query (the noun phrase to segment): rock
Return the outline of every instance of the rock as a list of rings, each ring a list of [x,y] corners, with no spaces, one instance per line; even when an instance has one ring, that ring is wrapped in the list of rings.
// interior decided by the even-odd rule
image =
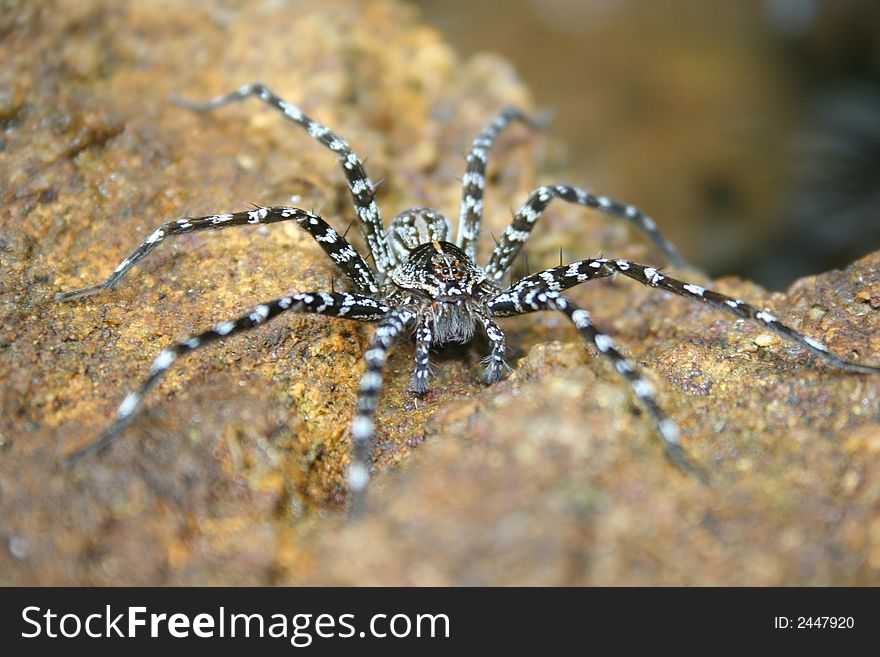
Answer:
[[[361,523],[347,523],[317,539],[324,566],[313,582],[340,584],[455,585],[860,585],[878,582],[875,515],[880,494],[880,436],[877,378],[841,373],[781,340],[761,350],[753,342],[763,329],[753,322],[731,321],[723,313],[641,289],[626,279],[581,294],[657,385],[662,403],[681,424],[684,445],[694,460],[710,472],[709,487],[679,472],[663,457],[659,439],[613,371],[584,350],[568,329],[555,333],[563,342],[539,342],[530,348],[509,379],[462,402],[448,403],[428,424],[429,439],[398,474],[387,475],[371,499],[372,513]],[[880,253],[874,253],[846,269],[798,281],[786,295],[770,295],[745,282],[728,279],[713,283],[719,291],[765,303],[784,321],[826,341],[836,353],[861,360],[877,353],[878,317],[858,292],[880,279]],[[823,308],[822,318],[810,320],[810,309]]]
[[[843,374],[782,341],[761,341],[762,327],[621,280],[600,282],[573,293],[644,369],[682,429],[686,449],[713,477],[707,488],[666,462],[652,426],[614,373],[585,349],[562,316],[542,315],[503,322],[516,359],[511,377],[487,389],[478,382],[484,345],[438,353],[432,391],[422,400],[407,392],[413,347],[396,350],[378,415],[377,477],[366,518],[355,522],[340,514],[349,430],[369,327],[339,320],[289,316],[184,359],[152,393],[145,411],[107,452],[67,471],[61,458],[98,436],[165,346],[291,291],[342,289],[345,283],[312,240],[293,226],[201,232],[164,244],[113,291],[70,304],[55,303],[56,292],[99,282],[159,224],[178,218],[295,201],[344,230],[353,217],[343,178],[332,155],[256,100],[198,116],[168,103],[171,93],[202,100],[258,79],[335,129],[366,161],[387,219],[407,206],[430,205],[456,218],[464,153],[479,129],[507,103],[533,109],[528,94],[506,63],[489,55],[461,59],[407,7],[392,2],[176,7],[158,1],[126,5],[96,0],[44,9],[30,3],[13,4],[1,18],[0,189],[5,210],[0,221],[0,518],[0,584],[428,584],[876,584],[878,580],[878,382],[869,377]],[[783,296],[731,278],[711,283],[717,290],[753,301],[847,357],[878,362],[878,254],[842,271],[802,280]],[[657,254],[616,223],[575,208],[552,206],[529,257],[551,262],[560,246],[585,257],[598,251],[655,263]],[[493,149],[484,246],[509,222],[509,209],[535,188],[538,137],[516,126]],[[708,285],[693,271],[679,276]]]

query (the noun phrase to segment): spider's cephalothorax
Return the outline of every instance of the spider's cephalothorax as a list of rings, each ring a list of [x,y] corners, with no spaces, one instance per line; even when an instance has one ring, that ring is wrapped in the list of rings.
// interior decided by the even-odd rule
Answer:
[[[459,248],[448,242],[433,241],[421,245],[410,254],[409,258],[391,273],[391,280],[403,293],[401,297],[404,304],[417,304],[424,313],[429,313],[434,331],[433,342],[440,344],[451,342],[467,343],[474,336],[475,322],[473,302],[475,294],[486,296],[480,286],[486,275],[476,267]]]
[[[479,290],[486,277],[484,272],[473,263],[462,250],[449,242],[433,240],[419,245],[409,254],[408,258],[391,272],[390,279],[395,285],[403,290],[423,295],[435,303],[452,303],[456,304],[469,299]]]
[[[311,292],[286,295],[255,307],[251,312],[169,346],[155,358],[147,378],[119,404],[116,420],[99,439],[67,458],[71,464],[111,443],[133,419],[149,391],[178,358],[200,347],[257,326],[285,312],[312,313],[378,324],[365,356],[366,368],[360,382],[358,404],[352,427],[353,451],[348,480],[352,505],[358,507],[364,501],[375,434],[374,418],[389,348],[410,335],[415,341],[415,365],[411,388],[418,394],[428,390],[431,345],[468,341],[481,329],[491,345],[484,381],[495,383],[504,373],[505,339],[493,318],[543,311],[560,311],[631,386],[634,393],[653,418],[668,456],[682,469],[703,476],[680,447],[677,425],[657,406],[652,385],[641,376],[634,364],[623,356],[609,336],[598,331],[588,312],[560,293],[566,289],[591,280],[621,274],[648,286],[704,303],[740,318],[756,320],[782,337],[800,345],[844,371],[878,374],[880,368],[847,361],[831,353],[823,343],[791,329],[771,314],[745,302],[665,275],[656,268],[621,259],[591,258],[540,271],[502,287],[501,283],[545,208],[554,198],[581,205],[632,223],[661,248],[673,264],[684,265],[674,248],[660,235],[653,220],[635,208],[569,185],[542,186],[532,193],[500,237],[482,268],[477,263],[477,240],[479,236],[488,153],[498,134],[513,121],[535,124],[515,108],[505,109],[479,133],[468,155],[456,243],[452,242],[450,222],[440,213],[426,208],[411,209],[395,217],[387,234],[375,198],[375,187],[365,173],[362,161],[339,136],[257,82],[203,104],[176,101],[191,109],[204,112],[253,95],[273,107],[333,152],[342,167],[374,267],[318,215],[294,207],[259,207],[248,211],[178,219],[161,225],[100,284],[57,296],[63,302],[113,287],[134,265],[155,249],[165,238],[184,233],[243,225],[293,221],[310,234],[349,280],[352,292]]]
[[[433,238],[426,242],[418,243],[407,255],[406,259],[391,271],[389,278],[395,289],[390,292],[389,299],[405,306],[418,307],[420,316],[426,317],[426,325],[433,329],[432,342],[438,344],[453,342],[465,343],[470,341],[476,329],[477,314],[483,301],[496,287],[486,282],[486,275],[467,255],[464,251],[451,243]]]

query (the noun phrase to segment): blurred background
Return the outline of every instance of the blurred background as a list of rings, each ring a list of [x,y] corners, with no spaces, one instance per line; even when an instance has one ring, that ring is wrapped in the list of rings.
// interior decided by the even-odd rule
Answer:
[[[549,133],[555,145],[542,167],[542,182],[569,182],[635,204],[650,214],[689,260],[713,275],[740,274],[773,289],[783,289],[797,277],[842,266],[880,247],[880,3],[876,0],[554,0],[417,0],[426,21],[441,29],[449,41],[464,55],[493,50],[512,61],[534,94],[535,104],[556,111]],[[567,180],[553,176],[564,168]]]

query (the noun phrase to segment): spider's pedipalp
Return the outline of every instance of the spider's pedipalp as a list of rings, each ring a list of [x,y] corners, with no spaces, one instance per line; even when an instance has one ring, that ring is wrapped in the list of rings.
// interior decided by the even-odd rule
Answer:
[[[628,381],[636,397],[653,417],[668,457],[683,471],[695,475],[703,481],[707,480],[705,472],[690,460],[680,444],[680,437],[676,423],[663,412],[656,400],[653,387],[639,372],[635,365],[620,353],[612,338],[596,328],[588,311],[579,307],[567,298],[554,291],[527,288],[518,290],[509,290],[498,295],[486,304],[493,316],[509,316],[544,310],[554,310],[565,314],[585,339],[593,345],[599,354],[610,362],[616,372]]]
[[[63,302],[90,295],[113,287],[140,261],[149,255],[161,242],[170,237],[203,230],[218,230],[234,226],[268,224],[286,221],[294,221],[302,228],[309,232],[342,272],[352,281],[358,291],[372,295],[379,291],[379,286],[372,271],[355,249],[319,216],[301,209],[289,207],[257,207],[252,210],[199,217],[186,217],[166,223],[151,233],[149,237],[116,267],[113,273],[102,283],[89,287],[57,294],[56,299]]]
[[[595,209],[602,213],[629,221],[650,238],[656,245],[660,247],[672,263],[678,266],[686,266],[684,261],[670,242],[659,233],[653,220],[635,206],[622,204],[607,197],[593,194],[582,189],[566,185],[541,186],[534,192],[514,217],[511,223],[502,234],[491,254],[485,269],[487,276],[496,283],[501,281],[530,235],[534,226],[550,202],[556,198]]]
[[[71,467],[89,455],[100,451],[117,439],[128,425],[141,407],[146,396],[170,367],[180,358],[201,347],[258,326],[287,311],[297,313],[313,313],[367,322],[377,321],[388,313],[389,308],[371,297],[353,294],[316,292],[310,293],[292,294],[255,307],[252,311],[235,319],[217,324],[213,328],[179,342],[163,350],[155,359],[150,369],[148,376],[137,390],[128,394],[118,408],[116,419],[100,438],[66,458],[65,463]]]
[[[375,200],[376,187],[365,172],[362,161],[351,149],[347,142],[336,135],[325,125],[307,116],[300,108],[283,100],[261,83],[250,83],[233,92],[202,103],[193,102],[172,96],[173,103],[191,110],[205,112],[254,96],[283,113],[285,117],[304,129],[315,139],[334,152],[342,167],[352,198],[353,204],[361,223],[363,233],[374,259],[377,270],[382,276],[396,264],[395,254],[389,249],[379,207]]]
[[[533,120],[515,107],[507,107],[491,122],[485,126],[474,141],[471,149],[467,156],[467,166],[463,181],[462,199],[456,245],[464,251],[473,262],[477,260],[477,245],[482,217],[486,167],[488,162],[488,152],[501,132],[514,121],[520,121],[536,129],[540,127],[539,122]]]
[[[353,512],[357,513],[363,510],[365,493],[369,480],[369,470],[375,438],[374,416],[383,385],[383,375],[390,348],[403,337],[415,326],[418,316],[414,311],[403,309],[391,309],[382,319],[378,325],[365,356],[367,367],[360,381],[357,410],[352,425],[352,437],[353,443],[352,458],[348,473],[348,481],[350,496],[350,505]]]

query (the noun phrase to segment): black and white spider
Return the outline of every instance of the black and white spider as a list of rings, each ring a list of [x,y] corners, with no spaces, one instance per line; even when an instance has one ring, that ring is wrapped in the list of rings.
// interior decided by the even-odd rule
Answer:
[[[468,155],[456,242],[452,244],[452,228],[449,219],[429,208],[408,209],[394,218],[387,233],[374,198],[375,188],[358,157],[345,141],[261,84],[254,83],[203,104],[177,100],[179,104],[192,110],[208,111],[251,96],[260,98],[334,152],[342,167],[374,266],[369,266],[356,250],[318,215],[293,207],[258,207],[249,211],[201,217],[186,217],[160,225],[102,284],[57,295],[59,300],[68,301],[113,287],[129,270],[168,237],[203,230],[291,221],[308,231],[354,287],[352,292],[312,292],[291,294],[257,306],[250,312],[161,350],[141,386],[126,396],[118,408],[116,420],[100,438],[67,458],[69,465],[111,444],[131,422],[149,392],[175,361],[196,349],[264,323],[285,312],[312,313],[379,324],[365,353],[366,369],[360,381],[357,409],[352,426],[353,451],[347,478],[353,507],[361,506],[366,489],[375,434],[374,415],[383,382],[384,368],[390,347],[412,335],[415,340],[415,364],[411,389],[420,394],[428,390],[430,347],[452,342],[468,343],[479,329],[485,332],[491,346],[484,377],[487,385],[498,381],[504,372],[505,337],[493,319],[545,310],[563,313],[591,345],[629,382],[636,396],[654,419],[668,456],[682,469],[700,474],[680,445],[677,424],[658,407],[652,386],[606,335],[596,328],[588,312],[560,293],[585,281],[622,274],[643,284],[713,306],[741,318],[757,320],[782,337],[799,344],[845,371],[880,374],[880,368],[849,362],[829,352],[825,345],[780,323],[772,314],[741,301],[665,275],[656,268],[621,259],[591,258],[537,272],[502,288],[502,281],[545,208],[555,199],[582,205],[631,222],[657,244],[674,264],[684,264],[670,243],[659,234],[653,221],[638,209],[567,185],[542,186],[532,193],[500,237],[484,266],[477,265],[477,244],[483,208],[484,177],[489,150],[502,130],[514,121],[535,124],[515,108],[507,108],[478,135]]]

